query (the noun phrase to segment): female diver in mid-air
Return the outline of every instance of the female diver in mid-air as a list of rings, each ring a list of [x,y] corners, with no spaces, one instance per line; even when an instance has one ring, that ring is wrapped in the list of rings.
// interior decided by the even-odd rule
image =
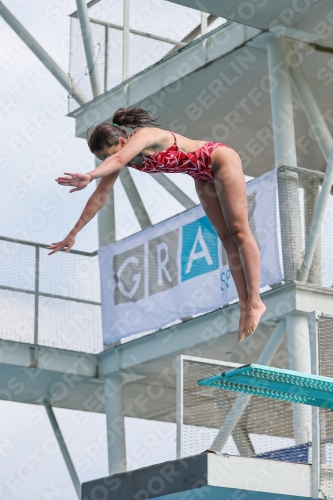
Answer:
[[[241,341],[254,332],[265,309],[260,297],[260,256],[258,247],[249,227],[248,220],[246,185],[239,155],[229,146],[221,143],[189,139],[181,135],[156,127],[156,120],[151,117],[148,112],[140,108],[127,109],[119,108],[113,116],[112,123],[104,122],[87,130],[87,140],[90,151],[103,162],[89,173],[65,173],[66,177],[56,179],[59,185],[75,187],[69,192],[74,192],[83,189],[94,179],[101,178],[97,188],[89,199],[76,225],[62,241],[49,245],[50,255],[64,248],[68,253],[74,244],[76,235],[96,214],[104,205],[121,169],[127,165],[138,170],[151,173],[158,172],[186,173],[194,178],[196,191],[205,212],[225,248],[231,273],[238,293],[240,305],[240,316],[238,340]],[[136,129],[130,136],[121,126]]]

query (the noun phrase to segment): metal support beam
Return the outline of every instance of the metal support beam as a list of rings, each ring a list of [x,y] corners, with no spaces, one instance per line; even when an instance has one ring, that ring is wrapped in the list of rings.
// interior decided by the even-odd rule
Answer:
[[[308,239],[310,232],[316,205],[317,205],[321,185],[319,176],[315,175],[312,178],[308,177],[304,179],[303,189],[304,195],[304,218],[305,242]],[[320,231],[310,271],[308,277],[307,282],[320,286],[322,286],[322,256],[321,233]],[[303,257],[303,252],[302,254],[300,264],[302,263]]]
[[[134,211],[140,225],[141,229],[145,229],[151,226],[152,223],[142,201],[142,200],[134,182],[128,170],[128,167],[123,167],[120,171],[119,177]]]
[[[107,245],[116,241],[116,234],[115,213],[115,209],[114,190],[112,189],[109,195],[106,203],[103,207],[98,214],[98,233],[99,249],[103,246]]]
[[[235,443],[240,455],[250,457],[254,455],[255,453],[252,443],[248,434],[241,424],[241,422],[238,422],[232,434]],[[221,398],[220,394],[217,403],[218,401],[218,406],[223,419],[225,419],[227,415],[227,410],[226,412],[227,407],[226,402]],[[215,391],[221,393],[220,388]]]
[[[240,394],[235,401],[230,411],[224,421],[222,426],[209,450],[220,452],[223,448],[231,434],[232,434],[251,398],[251,394]],[[271,335],[257,361],[258,364],[269,365],[281,343],[286,331],[286,323],[284,319],[281,319],[277,326]]]
[[[321,483],[320,473],[320,424],[319,407],[313,406],[311,407],[312,415],[312,453],[311,476],[311,491],[313,499],[323,498],[320,494],[320,481]]]
[[[296,312],[288,315],[286,319],[288,343],[289,369],[306,373],[311,373],[311,356],[310,343],[309,324],[306,316]],[[311,441],[312,432],[311,415],[311,407],[301,404],[293,403],[293,417],[295,444],[303,444]]]
[[[201,36],[205,35],[207,33],[208,21],[208,15],[210,15],[204,12],[201,12]]]
[[[150,176],[155,180],[170,194],[180,203],[187,209],[193,208],[197,204],[189,197],[173,182],[163,173],[155,173]]]
[[[183,362],[182,355],[178,355],[176,363],[177,374],[176,383],[176,422],[177,426],[176,447],[176,455],[177,459],[183,458],[183,419],[184,397],[184,381]]]
[[[109,43],[109,30],[108,26],[105,26],[104,31],[105,29],[105,43],[104,62],[104,94],[108,89],[108,65],[109,53],[108,49]]]
[[[313,405],[312,410],[312,454],[311,477],[311,482],[312,498],[316,499],[321,497],[320,492],[320,485],[321,481],[320,474],[321,471],[320,466],[320,427],[319,408]],[[313,311],[310,315],[310,333],[311,355],[311,373],[315,375],[320,375],[319,366],[319,356],[317,312]]]
[[[181,42],[165,37],[149,33],[139,30],[133,28],[129,28],[129,33],[131,33],[151,39],[160,41],[175,45],[177,49],[186,45],[186,43]],[[103,21],[95,18],[90,17],[90,22],[94,24],[98,24],[116,30],[123,31],[124,27],[120,25],[108,22]]]
[[[79,499],[81,498],[81,484],[73,463],[68,450],[55,416],[51,405],[49,401],[44,401],[43,403],[56,438],[64,459],[69,473],[75,489]]]
[[[98,232],[99,248],[108,244],[112,243],[116,241],[116,234],[115,211],[114,186],[109,195],[106,203],[98,213]],[[95,164],[97,168],[102,162],[95,158]],[[100,179],[96,181],[96,186],[100,181]]]
[[[125,438],[124,415],[123,387],[124,383],[123,379],[119,374],[114,377],[105,377],[104,382],[105,405],[107,428],[108,462],[110,475],[120,473],[126,471],[126,455]]]
[[[203,364],[208,366],[211,365],[215,367],[218,366],[225,368],[225,367],[234,368],[239,368],[240,365],[235,363],[196,357],[181,354],[176,357],[176,369],[177,373],[176,380],[176,430],[177,434],[176,441],[176,453],[177,459],[183,458],[183,443],[184,421],[184,362],[188,361],[191,362]],[[225,411],[221,407],[221,412]]]
[[[30,49],[59,82],[78,103],[78,104],[82,105],[88,102],[88,99],[74,83],[70,76],[65,73],[60,67],[31,35],[0,0],[0,14],[7,23]]]
[[[129,0],[123,0],[123,57],[123,82],[129,78],[129,34],[130,30],[129,25],[129,11],[130,5]]]
[[[40,261],[40,249],[37,245],[35,248],[35,286],[34,295],[35,293],[34,302],[34,343],[37,347],[38,343],[38,336],[39,314],[39,283]]]
[[[299,275],[299,280],[305,282],[308,280],[309,273],[317,246],[321,231],[322,224],[325,212],[331,191],[333,182],[333,147],[332,147],[323,181],[322,188],[320,193],[318,199],[307,241],[301,268]]]
[[[185,45],[189,43],[199,36],[201,35],[201,24],[200,24],[195,28],[187,35],[179,42]],[[213,15],[209,14],[207,20],[207,27],[211,25],[217,18],[218,20],[218,16]],[[175,47],[166,54],[168,55],[176,51],[180,47]]]
[[[281,225],[282,253],[283,257],[284,281],[296,281],[298,278],[298,274],[301,266],[303,246],[302,239],[302,234],[301,215],[299,197],[299,185],[298,172],[287,168],[279,168],[277,173],[278,185],[279,208]]]
[[[89,18],[87,5],[85,0],[76,0],[77,8],[78,15],[80,23],[86,58],[92,89],[94,98],[102,94],[102,90],[99,77],[97,64],[95,56],[92,36]]]
[[[333,144],[333,139],[323,116],[309,86],[302,68],[290,42],[287,42],[288,51],[293,56],[289,58],[290,62],[290,69],[291,79],[299,99],[301,102],[311,127],[320,147],[326,161],[327,163]]]
[[[270,82],[271,88],[271,104],[273,127],[275,162],[276,168],[283,165],[292,166],[297,166],[297,162],[294,125],[290,76],[290,69],[286,61],[286,57],[288,49],[287,39],[281,37],[273,37],[267,41],[267,50]]]

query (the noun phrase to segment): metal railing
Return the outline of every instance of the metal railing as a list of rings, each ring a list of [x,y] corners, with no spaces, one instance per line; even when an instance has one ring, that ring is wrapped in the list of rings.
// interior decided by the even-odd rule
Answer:
[[[97,250],[91,253],[73,250],[67,255],[64,250],[53,255],[49,261],[45,260],[48,253],[47,245],[5,237],[0,237],[0,257],[3,263],[0,270],[0,289],[2,316],[0,337],[11,340],[18,340],[13,325],[28,314],[29,318],[33,317],[33,321],[28,321],[23,329],[26,333],[19,339],[35,345],[50,345],[89,352],[98,352],[103,350],[102,332],[100,317],[101,303],[99,293],[99,272],[97,256]],[[84,340],[73,336],[72,341],[61,342],[61,331],[66,331],[66,319],[71,325],[74,319],[78,328],[74,330],[80,331],[80,315],[87,315],[87,307],[93,310],[94,319],[90,323],[91,330],[85,331]],[[33,301],[28,300],[28,309],[24,305],[24,296],[32,297]],[[66,305],[66,317],[63,322],[62,311]],[[90,270],[86,273],[81,270],[85,268]],[[89,258],[89,266],[85,261]]]
[[[116,12],[107,0],[88,2],[87,6],[94,54],[95,54],[94,70],[98,75],[100,87],[105,92],[125,81],[129,78],[160,60],[167,55],[185,46],[199,36],[224,23],[224,19],[164,0],[156,0],[146,3],[144,7],[132,3],[128,0],[123,0]],[[85,92],[89,99],[93,98],[89,75],[80,25],[78,12],[71,13],[71,41],[69,74],[80,90]],[[69,99],[69,112],[75,110],[79,106],[73,99]]]
[[[311,226],[319,194],[321,190],[324,177],[323,173],[295,167],[282,166],[278,170],[278,182],[279,216],[281,232],[281,239],[280,246],[283,259],[283,267],[284,281],[302,281],[300,273],[304,256],[305,246]],[[320,234],[309,274],[306,282],[321,287],[333,287],[333,256],[332,252],[333,244],[333,196],[331,192],[324,215]]]
[[[241,394],[205,386],[198,386],[197,381],[217,373],[227,371],[240,365],[233,363],[182,355],[178,357],[177,374],[177,458],[183,458],[203,452],[208,449],[216,453],[299,463],[312,463],[312,442],[296,443],[293,419],[292,403],[257,396],[247,397]],[[213,445],[216,439],[240,395],[242,401],[247,401],[235,426],[230,431],[229,437],[221,449]],[[286,346],[280,345],[277,350],[281,354],[285,355]],[[294,414],[298,415],[299,409],[295,407]],[[304,426],[308,423],[303,421]]]

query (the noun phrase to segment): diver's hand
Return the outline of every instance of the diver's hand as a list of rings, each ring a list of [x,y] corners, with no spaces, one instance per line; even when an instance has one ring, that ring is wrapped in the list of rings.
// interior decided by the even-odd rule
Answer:
[[[47,255],[51,255],[61,250],[66,247],[67,247],[66,252],[67,254],[75,243],[75,236],[71,234],[69,234],[61,241],[56,243],[52,243],[51,245],[47,247],[48,249],[53,250]]]
[[[70,193],[80,190],[84,189],[91,181],[92,179],[91,174],[77,173],[65,173],[63,174],[67,176],[65,177],[57,177],[59,178],[55,179],[56,181],[59,185],[68,186],[73,186],[76,188],[71,190],[70,189]]]

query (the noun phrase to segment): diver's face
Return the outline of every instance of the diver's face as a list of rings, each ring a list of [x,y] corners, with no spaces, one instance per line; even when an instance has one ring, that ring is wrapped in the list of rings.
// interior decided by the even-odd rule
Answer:
[[[113,155],[122,149],[127,142],[127,140],[126,139],[121,137],[119,140],[118,144],[113,146],[106,146],[101,149],[94,152],[94,154],[100,161],[104,161],[107,158]]]

